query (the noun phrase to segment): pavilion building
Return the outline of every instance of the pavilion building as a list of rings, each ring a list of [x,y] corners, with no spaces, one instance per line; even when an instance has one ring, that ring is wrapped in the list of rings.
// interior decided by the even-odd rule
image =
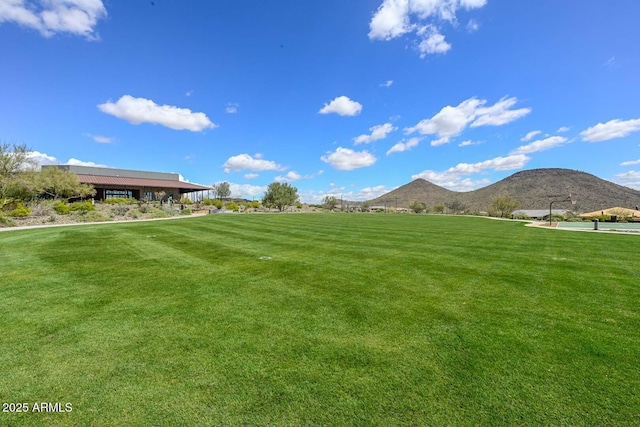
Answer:
[[[179,174],[107,168],[69,165],[48,165],[41,168],[54,167],[77,175],[80,183],[91,184],[96,190],[95,199],[102,200],[113,198],[130,198],[152,200],[158,200],[160,195],[165,200],[179,200],[183,194],[196,193],[194,198],[192,194],[191,199],[198,199],[197,194],[203,195],[209,191],[211,187],[185,182]]]

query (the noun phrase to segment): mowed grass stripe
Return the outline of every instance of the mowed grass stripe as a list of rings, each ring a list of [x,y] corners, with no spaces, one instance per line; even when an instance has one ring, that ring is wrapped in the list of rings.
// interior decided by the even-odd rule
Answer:
[[[11,425],[87,424],[236,425],[470,425],[635,425],[640,404],[638,362],[640,335],[637,236],[599,235],[526,228],[519,223],[470,218],[406,215],[212,215],[185,220],[1,233],[0,325],[6,337],[0,343],[0,361],[9,373],[0,378],[0,401],[72,401],[75,409],[71,414],[3,414],[1,420]],[[131,402],[144,402],[133,411]]]

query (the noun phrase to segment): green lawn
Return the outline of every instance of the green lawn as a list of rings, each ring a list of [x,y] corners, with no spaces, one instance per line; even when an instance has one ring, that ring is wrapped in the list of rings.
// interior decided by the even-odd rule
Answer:
[[[207,425],[477,425],[635,426],[640,425],[640,236],[585,233],[529,228],[518,222],[443,216],[364,214],[213,215],[166,221],[0,232],[0,402],[5,403],[72,403],[72,413],[0,413],[0,425],[16,426]]]

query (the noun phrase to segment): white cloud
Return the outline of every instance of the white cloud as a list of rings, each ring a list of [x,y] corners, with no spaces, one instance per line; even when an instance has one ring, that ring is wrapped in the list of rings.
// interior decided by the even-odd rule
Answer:
[[[558,136],[553,136],[541,140],[537,140],[526,145],[521,146],[511,152],[512,155],[523,154],[528,154],[536,152],[542,151],[565,144],[568,140],[567,138]]]
[[[532,138],[541,133],[541,131],[540,130],[536,130],[528,133],[522,138],[519,140],[522,142],[527,142],[531,140]]]
[[[480,25],[476,20],[472,19],[470,19],[467,24],[466,28],[468,32],[472,33],[477,31],[480,27]]]
[[[36,151],[32,151],[28,154],[28,158],[35,163],[38,169],[43,165],[58,165],[62,164],[67,165],[82,166],[105,167],[109,166],[92,162],[82,161],[74,158],[70,158],[67,162],[60,162],[56,157],[43,153]]]
[[[100,164],[93,162],[82,161],[74,158],[70,158],[65,164],[68,165],[79,166],[100,167],[107,167],[106,165]]]
[[[498,157],[488,160],[471,164],[467,163],[461,163],[444,171],[440,172],[428,170],[412,175],[412,179],[422,178],[442,187],[458,191],[468,191],[477,188],[490,182],[486,179],[475,180],[468,178],[462,178],[462,176],[476,174],[489,169],[500,171],[519,169],[526,165],[530,158],[522,154],[517,155],[510,155],[506,157]]]
[[[616,57],[614,56],[610,58],[602,65],[608,68],[618,68],[617,66]]]
[[[352,170],[358,168],[367,167],[373,165],[377,160],[375,156],[365,150],[358,152],[347,148],[339,147],[333,152],[327,152],[327,154],[321,157],[322,161],[329,164],[336,169],[341,170]]]
[[[237,103],[227,103],[226,105],[225,112],[229,114],[236,114],[238,110],[239,106],[239,104]]]
[[[368,35],[370,39],[390,40],[411,31],[412,27],[409,17],[410,12],[409,7],[409,2],[406,0],[384,0],[372,18],[370,25],[370,31]]]
[[[318,112],[321,114],[327,114],[334,113],[343,116],[354,116],[359,114],[362,110],[362,106],[360,103],[356,102],[345,96],[338,96],[328,104],[324,104],[326,105]]]
[[[248,173],[244,175],[245,180],[246,179],[254,179],[259,177],[259,175],[254,173]]]
[[[294,171],[290,171],[284,176],[276,176],[274,179],[275,182],[293,182],[302,179],[302,175]]]
[[[94,29],[100,19],[106,18],[107,13],[102,0],[40,0],[36,1],[14,0],[1,0],[0,5],[0,24],[4,22],[10,22],[39,31],[44,37],[50,37],[58,33],[70,33],[74,35],[84,36],[88,39],[98,39]]]
[[[231,192],[231,197],[236,198],[244,198],[249,199],[254,198],[262,195],[266,191],[267,187],[265,186],[259,186],[247,184],[243,184],[229,183],[229,187]]]
[[[510,109],[517,103],[517,98],[513,97],[510,98],[504,97],[494,105],[487,107],[480,107],[476,112],[477,118],[471,125],[471,127],[476,127],[489,125],[494,126],[500,126],[514,121],[530,113],[532,109],[528,108],[522,108],[514,110]]]
[[[353,139],[356,145],[363,143],[367,144],[377,140],[380,140],[386,138],[388,134],[397,129],[390,123],[385,123],[385,124],[374,126],[370,128],[371,133],[370,135],[364,134]]]
[[[255,157],[250,156],[249,154],[243,153],[229,158],[224,164],[225,172],[246,170],[259,171],[273,170],[282,171],[287,168],[277,164],[273,161],[270,161]]]
[[[368,37],[372,40],[390,40],[409,33],[415,33],[418,49],[422,58],[427,54],[439,54],[446,53],[452,46],[446,42],[439,25],[446,22],[454,26],[458,25],[456,15],[459,9],[469,10],[483,7],[487,0],[384,0],[370,21]],[[478,29],[479,25],[471,19],[467,27],[468,31],[472,32]]]
[[[620,166],[628,166],[640,164],[640,159],[638,160],[630,161],[626,161],[621,163]]]
[[[192,96],[193,92],[193,90],[188,90],[185,94],[185,96],[189,97]]]
[[[84,135],[92,139],[96,142],[98,143],[107,144],[111,143],[115,141],[115,138],[111,137],[107,137],[98,135],[94,135],[86,133]]]
[[[157,124],[176,130],[201,131],[208,128],[213,128],[217,127],[204,113],[198,112],[193,112],[189,109],[166,105],[159,106],[151,100],[143,98],[135,98],[129,95],[124,95],[115,103],[109,101],[103,104],[97,106],[103,112],[125,120],[132,124],[150,123]]]
[[[451,44],[445,41],[445,36],[440,33],[436,27],[430,25],[422,28],[417,33],[422,36],[422,40],[418,45],[418,50],[420,53],[420,57],[423,58],[428,54],[443,54],[447,52],[451,49]]]
[[[616,175],[617,179],[618,177],[617,182],[620,184],[632,188],[640,190],[640,171],[632,171],[634,170],[619,174]]]
[[[569,131],[570,129],[569,127],[563,126],[561,127],[555,132],[560,133],[564,133]]]
[[[395,152],[403,152],[409,150],[414,147],[415,147],[419,144],[420,140],[420,138],[414,137],[405,142],[403,141],[397,143],[389,149],[386,153],[387,156]]]
[[[479,145],[483,143],[482,141],[478,141],[466,140],[457,145],[460,147],[463,147],[475,145]]]
[[[56,165],[61,163],[53,156],[48,155],[44,153],[41,153],[37,151],[32,151],[28,153],[28,158],[35,163],[38,167],[42,165]]]
[[[393,82],[394,84],[393,80],[388,80],[384,83],[380,84],[381,87],[387,87],[387,88],[391,86],[392,86]]]
[[[451,138],[461,134],[467,126],[475,127],[484,126],[500,126],[511,122],[529,113],[532,109],[524,108],[514,110],[510,109],[517,101],[516,97],[506,98],[501,99],[492,106],[484,107],[487,101],[474,98],[467,99],[455,107],[446,106],[430,119],[423,119],[413,127],[404,129],[406,134],[417,132],[423,135],[438,135],[438,139],[431,142],[433,146],[449,143]]]
[[[640,130],[640,118],[625,121],[617,119],[611,120],[605,123],[600,123],[581,132],[580,134],[583,138],[584,141],[591,142],[597,142],[604,141],[616,138],[625,137],[632,133]]]
[[[352,200],[357,201],[362,201],[374,199],[383,195],[393,190],[388,188],[384,185],[380,185],[373,187],[367,187],[360,190],[355,196]]]

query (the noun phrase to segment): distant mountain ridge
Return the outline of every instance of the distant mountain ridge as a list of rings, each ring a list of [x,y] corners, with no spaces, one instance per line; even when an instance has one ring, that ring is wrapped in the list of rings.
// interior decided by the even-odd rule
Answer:
[[[478,211],[488,211],[494,199],[500,196],[509,196],[519,201],[522,209],[546,209],[552,200],[562,200],[571,193],[578,201],[573,207],[570,202],[554,204],[554,208],[569,209],[575,212],[585,212],[614,207],[623,207],[634,208],[640,204],[640,191],[622,186],[581,171],[557,168],[544,168],[521,171],[491,185],[470,192],[458,192],[449,190],[422,179],[417,179],[377,198],[367,201],[372,205],[382,205],[407,208],[414,201],[424,202],[429,208],[457,201],[465,205],[467,210]]]

